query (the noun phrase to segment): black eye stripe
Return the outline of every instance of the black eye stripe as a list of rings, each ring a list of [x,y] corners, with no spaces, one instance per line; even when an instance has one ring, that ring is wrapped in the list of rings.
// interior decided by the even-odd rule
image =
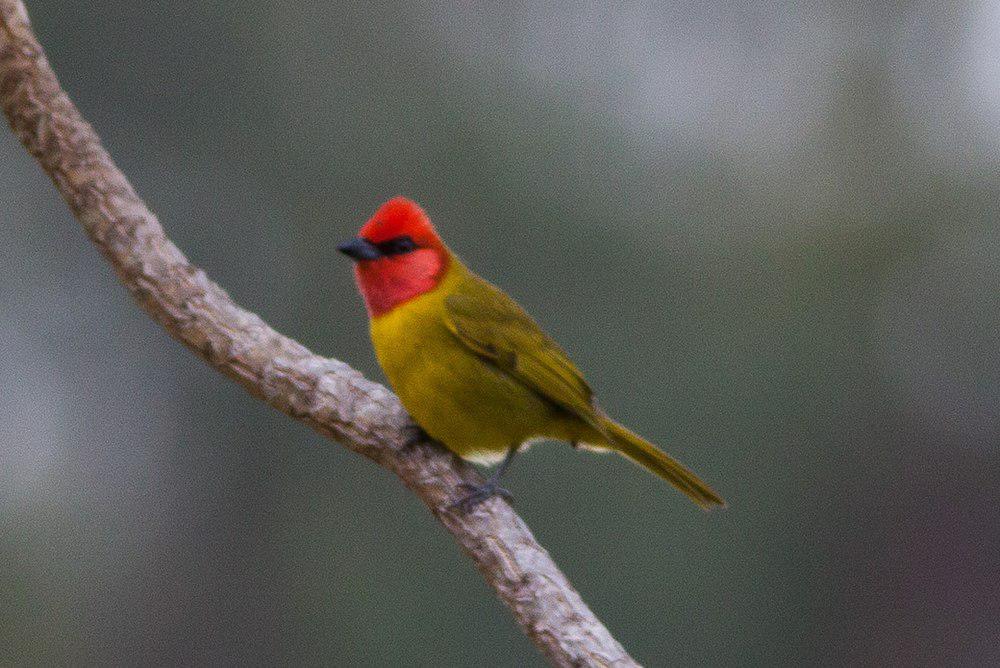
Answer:
[[[416,249],[417,245],[409,235],[402,235],[379,243],[375,245],[383,255],[395,255],[407,253]]]

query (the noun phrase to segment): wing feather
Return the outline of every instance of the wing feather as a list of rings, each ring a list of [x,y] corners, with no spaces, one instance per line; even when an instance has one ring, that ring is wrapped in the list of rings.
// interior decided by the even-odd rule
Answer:
[[[475,288],[448,296],[445,301],[447,327],[462,344],[548,401],[576,415],[599,430],[603,431],[593,403],[593,392],[579,371],[560,347],[548,337],[520,306],[500,290],[484,282],[475,281],[467,284]]]

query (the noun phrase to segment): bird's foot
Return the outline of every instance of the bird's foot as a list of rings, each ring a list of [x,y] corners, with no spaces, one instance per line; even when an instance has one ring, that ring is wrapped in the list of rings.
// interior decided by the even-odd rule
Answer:
[[[420,443],[430,441],[431,437],[417,424],[411,423],[404,428],[404,432],[403,449],[410,449]]]
[[[484,483],[479,485],[466,483],[461,483],[460,487],[468,493],[452,505],[453,508],[457,508],[465,512],[469,512],[477,506],[490,498],[497,496],[504,498],[509,502],[513,502],[513,496],[507,489],[501,486],[497,480],[489,479]]]

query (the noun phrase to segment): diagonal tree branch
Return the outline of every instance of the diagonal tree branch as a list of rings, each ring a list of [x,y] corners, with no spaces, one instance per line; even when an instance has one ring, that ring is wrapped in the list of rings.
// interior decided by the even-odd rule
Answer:
[[[451,509],[460,483],[480,480],[474,470],[433,443],[406,444],[413,425],[393,393],[339,361],[317,356],[298,343],[274,331],[256,315],[240,308],[166,237],[162,227],[103,148],[95,132],[64,93],[32,31],[21,0],[0,0],[0,103],[16,136],[43,167],[92,241],[99,248],[140,306],[173,336],[215,368],[234,379],[255,396],[395,473],[445,526],[513,614],[524,631],[553,664],[561,666],[630,666],[637,665],[594,615],[522,521],[504,500],[491,500],[469,514]]]

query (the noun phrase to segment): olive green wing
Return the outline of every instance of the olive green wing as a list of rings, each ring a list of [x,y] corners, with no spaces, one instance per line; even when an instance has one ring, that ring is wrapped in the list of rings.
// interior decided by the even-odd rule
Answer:
[[[548,337],[522,308],[503,292],[483,281],[468,282],[462,292],[448,296],[445,301],[445,321],[448,328],[460,342],[500,370],[522,383],[541,397],[579,417],[600,431],[604,431],[593,402],[593,392],[579,371],[560,347]]]

